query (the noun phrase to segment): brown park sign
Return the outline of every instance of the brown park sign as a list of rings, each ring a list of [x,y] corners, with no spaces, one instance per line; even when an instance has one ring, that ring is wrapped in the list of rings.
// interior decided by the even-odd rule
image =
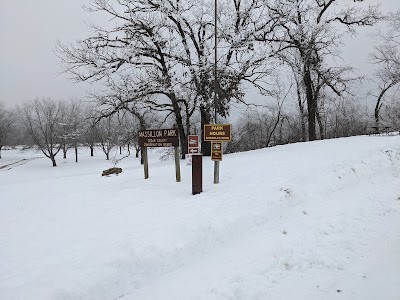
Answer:
[[[206,124],[208,125],[204,125],[204,141],[227,142],[231,141],[231,124]]]
[[[189,150],[191,148],[199,148],[199,136],[197,135],[188,135],[188,146]]]
[[[179,147],[179,141],[177,129],[160,129],[158,130],[143,130],[138,132],[139,140],[139,145],[142,147]]]
[[[211,153],[211,160],[216,161],[222,161],[222,142],[212,142]]]

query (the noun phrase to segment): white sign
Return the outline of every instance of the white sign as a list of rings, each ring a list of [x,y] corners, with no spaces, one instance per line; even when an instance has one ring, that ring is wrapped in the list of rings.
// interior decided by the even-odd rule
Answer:
[[[185,156],[186,164],[188,165],[192,165],[192,154],[186,154]]]

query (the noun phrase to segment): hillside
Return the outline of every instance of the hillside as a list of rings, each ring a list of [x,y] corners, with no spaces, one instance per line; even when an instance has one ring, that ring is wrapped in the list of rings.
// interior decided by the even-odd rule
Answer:
[[[73,153],[66,161],[58,156],[58,167],[53,168],[50,161],[39,153],[4,150],[0,166],[0,299],[283,299],[400,299],[400,135],[368,137],[364,136],[294,144],[235,154],[225,155],[221,164],[220,184],[213,185],[213,163],[207,158],[203,158],[203,194],[191,196],[191,167],[181,162],[182,182],[176,184],[173,161],[158,161],[156,151],[150,155],[150,179],[144,180],[142,167],[137,159],[130,157],[119,163],[124,172],[118,176],[101,177],[101,171],[112,166],[99,151],[91,158],[85,148],[81,150],[79,164],[74,163]]]

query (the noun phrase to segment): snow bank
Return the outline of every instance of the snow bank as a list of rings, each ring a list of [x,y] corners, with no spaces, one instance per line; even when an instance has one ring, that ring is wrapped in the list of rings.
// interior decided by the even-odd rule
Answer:
[[[203,194],[191,196],[191,168],[182,162],[182,183],[175,183],[173,162],[150,161],[150,179],[143,180],[143,171],[137,159],[129,158],[121,163],[124,173],[113,177],[101,177],[101,171],[111,166],[99,153],[92,159],[84,150],[79,164],[58,158],[59,167],[53,169],[47,159],[31,159],[26,163],[0,169],[0,299],[394,299],[400,298],[400,262],[398,255],[400,248],[400,136],[362,137],[348,138],[295,144],[223,156],[220,173],[220,184],[213,185],[213,163],[206,157],[203,161]],[[39,155],[9,150],[4,152],[0,166]]]

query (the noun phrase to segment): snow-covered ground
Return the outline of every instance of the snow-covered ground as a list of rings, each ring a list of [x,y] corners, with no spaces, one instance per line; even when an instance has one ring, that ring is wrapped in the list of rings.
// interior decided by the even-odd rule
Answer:
[[[99,151],[92,158],[84,148],[80,152],[80,162],[75,164],[72,150],[67,161],[58,156],[58,168],[51,167],[51,161],[38,153],[13,150],[4,151],[0,164],[0,299],[286,299],[374,299],[400,300],[400,136],[365,136],[288,145],[224,156],[220,172],[220,184],[213,185],[213,164],[208,157],[203,159],[203,194],[191,196],[191,167],[182,162],[182,183],[175,182],[174,161],[161,162],[152,154],[149,179],[143,180],[143,170],[137,159],[130,157],[119,163],[124,172],[118,176],[100,177],[102,170],[112,166]]]

